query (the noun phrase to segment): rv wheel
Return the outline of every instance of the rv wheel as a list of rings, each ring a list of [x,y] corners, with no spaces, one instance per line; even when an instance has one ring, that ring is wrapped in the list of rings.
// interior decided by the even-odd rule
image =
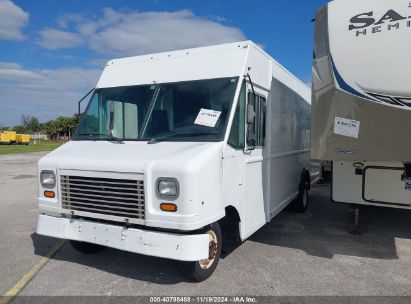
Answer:
[[[198,282],[204,281],[212,275],[216,268],[218,264],[221,253],[222,241],[222,235],[220,227],[218,223],[213,223],[209,228],[205,230],[209,236],[209,257],[206,259],[194,262],[190,262],[188,265],[189,275],[192,279]]]
[[[70,243],[73,248],[78,251],[87,254],[92,254],[97,253],[103,251],[106,247],[100,245],[84,242],[70,240]]]

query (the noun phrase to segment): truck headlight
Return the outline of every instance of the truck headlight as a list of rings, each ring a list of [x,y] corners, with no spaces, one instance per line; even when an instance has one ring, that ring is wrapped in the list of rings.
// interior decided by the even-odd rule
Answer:
[[[176,178],[159,178],[157,181],[157,192],[158,196],[162,198],[175,199],[179,196],[179,184]]]
[[[55,175],[53,171],[41,171],[40,176],[40,182],[42,187],[45,188],[54,188],[56,184],[56,179]]]

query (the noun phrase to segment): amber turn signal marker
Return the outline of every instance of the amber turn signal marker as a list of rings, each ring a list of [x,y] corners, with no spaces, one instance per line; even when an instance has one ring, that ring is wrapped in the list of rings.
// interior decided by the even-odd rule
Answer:
[[[160,205],[160,209],[163,211],[172,212],[176,212],[177,210],[177,205],[170,203],[161,203]]]
[[[44,191],[44,196],[48,198],[53,198],[55,197],[55,193],[52,191]]]

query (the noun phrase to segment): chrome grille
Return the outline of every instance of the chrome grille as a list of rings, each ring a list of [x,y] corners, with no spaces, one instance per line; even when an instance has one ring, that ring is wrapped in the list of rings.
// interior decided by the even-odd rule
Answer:
[[[60,179],[62,203],[62,208],[71,211],[76,211],[100,214],[112,216],[117,216],[122,218],[139,219],[145,219],[144,182],[139,180],[121,179],[103,178],[76,176],[61,175]]]

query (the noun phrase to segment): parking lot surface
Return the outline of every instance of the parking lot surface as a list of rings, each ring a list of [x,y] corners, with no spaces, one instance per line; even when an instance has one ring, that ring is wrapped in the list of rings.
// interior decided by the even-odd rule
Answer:
[[[94,255],[87,255],[74,251],[67,241],[62,247],[35,276],[31,282],[21,291],[21,295],[219,295],[255,295],[308,296],[411,295],[411,212],[398,209],[374,208],[362,208],[360,220],[361,235],[352,234],[353,214],[348,206],[329,202],[329,185],[315,185],[310,193],[310,205],[306,214],[297,214],[284,211],[242,244],[225,252],[213,276],[207,281],[200,283],[192,283],[181,274],[182,263],[109,249]],[[37,210],[36,162],[44,153],[0,155],[0,293],[4,294],[30,270],[32,266],[48,253],[59,240],[35,235]]]

